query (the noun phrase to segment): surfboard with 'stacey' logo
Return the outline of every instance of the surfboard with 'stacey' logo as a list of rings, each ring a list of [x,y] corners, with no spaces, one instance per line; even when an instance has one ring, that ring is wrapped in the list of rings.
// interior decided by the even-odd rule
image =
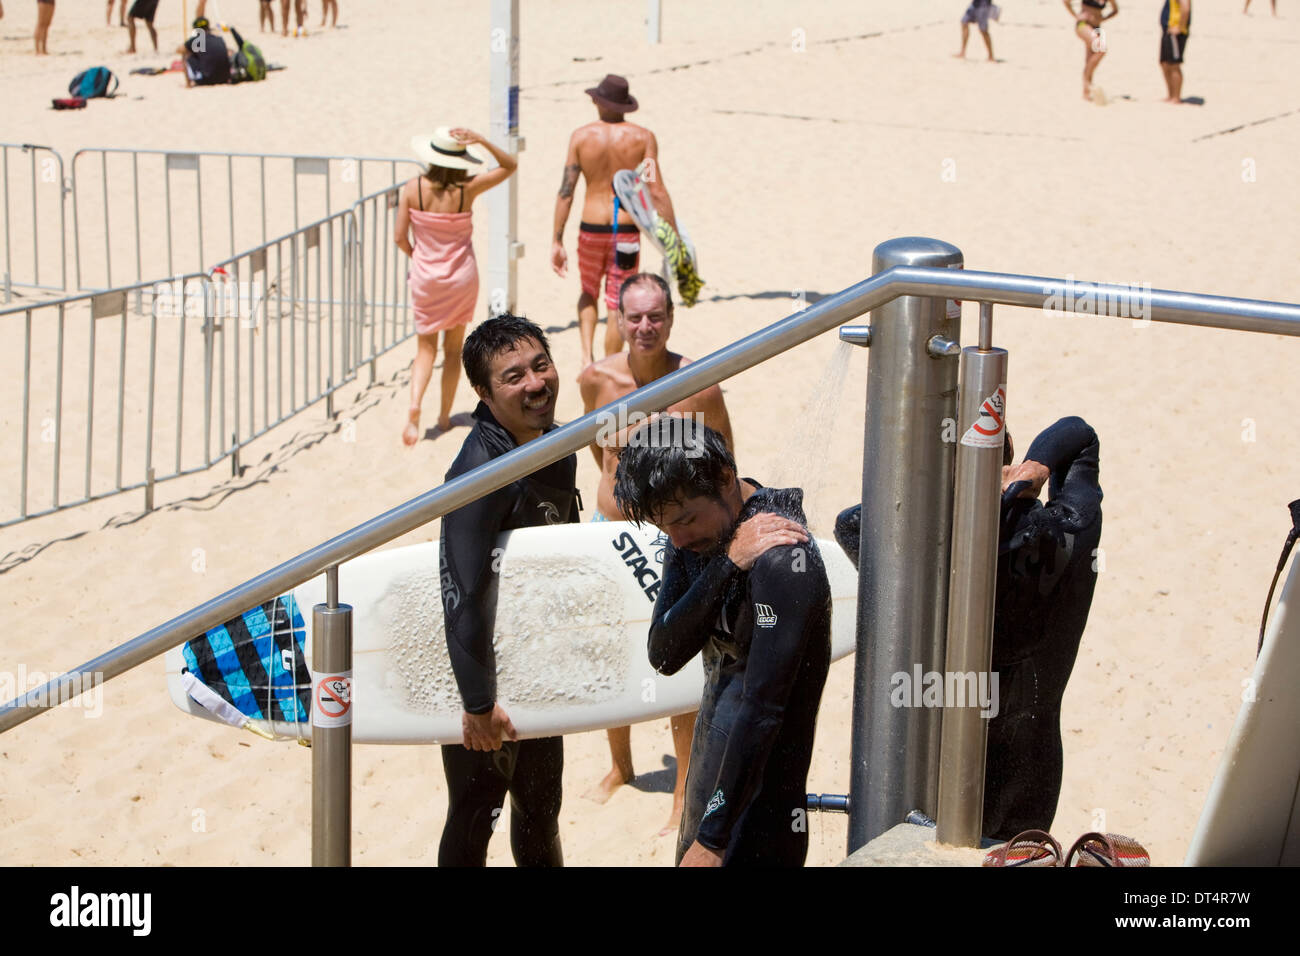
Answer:
[[[651,669],[646,648],[650,617],[658,594],[666,542],[656,529],[623,522],[597,522],[521,529],[501,535],[493,567],[498,575],[495,646],[499,700],[522,737],[539,737],[619,726],[697,709],[704,680],[699,657],[670,678]],[[339,601],[352,607],[354,655],[350,707],[354,741],[372,743],[460,743],[462,705],[445,644],[437,543],[432,542],[367,554],[339,567]],[[325,600],[323,575],[165,654],[168,690],[175,704],[186,713],[286,738],[310,738],[314,697],[309,665],[313,607]],[[832,654],[837,660],[854,650],[857,576],[838,544],[818,539],[833,597]]]

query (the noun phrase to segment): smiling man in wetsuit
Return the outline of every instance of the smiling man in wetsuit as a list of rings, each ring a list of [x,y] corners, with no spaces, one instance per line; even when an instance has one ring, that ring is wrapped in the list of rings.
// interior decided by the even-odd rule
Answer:
[[[646,158],[656,164],[648,187],[657,213],[676,228],[675,217],[658,162],[658,143],[652,131],[623,119],[626,114],[639,108],[624,77],[610,74],[596,87],[587,90],[597,108],[599,120],[580,127],[570,137],[562,182],[556,201],[551,259],[554,271],[563,278],[567,273],[567,257],[562,238],[580,173],[585,181],[585,194],[579,231],[578,248],[581,293],[577,303],[581,344],[581,367],[591,364],[602,276],[605,282],[605,300],[608,312],[605,341],[605,355],[622,349],[622,337],[617,326],[618,296],[623,282],[639,270],[639,232],[629,212],[622,209],[615,232],[613,177],[619,170],[634,169]]]
[[[563,763],[562,739],[557,737],[520,741],[506,711],[498,701],[493,639],[497,583],[494,550],[499,532],[524,527],[579,521],[575,455],[570,455],[444,516],[439,543],[441,588],[448,652],[463,705],[463,744],[441,747],[449,794],[448,814],[439,849],[439,866],[484,866],[487,846],[507,792],[511,797],[511,846],[517,864],[523,866],[562,866],[558,824]],[[451,480],[544,434],[553,427],[559,381],[543,331],[522,317],[503,315],[485,321],[467,337],[461,352],[467,378],[482,400],[473,413],[475,424],[445,477]]]
[[[652,523],[668,535],[661,587],[652,616],[648,645],[650,662],[660,674],[674,674],[702,651],[706,682],[695,729],[676,859],[683,866],[754,865],[801,866],[807,854],[806,785],[819,704],[830,660],[831,593],[821,555],[807,531],[800,489],[766,489],[751,479],[740,479],[732,456],[720,434],[692,419],[662,416],[640,426],[630,434],[617,467],[614,495],[620,510],[636,523]]]
[[[1086,624],[1096,583],[1096,560],[1102,526],[1098,439],[1093,429],[1080,417],[1063,418],[1037,436],[1020,465],[1011,466],[1013,453],[1009,434],[1005,449],[991,669],[999,676],[997,712],[989,723],[982,833],[1006,841],[1028,829],[1049,830],[1057,808],[1063,769],[1060,717],[1062,699]],[[836,522],[835,537],[857,567],[861,524],[861,505],[842,511]],[[1038,502],[1041,487],[1050,480],[1047,505]]]

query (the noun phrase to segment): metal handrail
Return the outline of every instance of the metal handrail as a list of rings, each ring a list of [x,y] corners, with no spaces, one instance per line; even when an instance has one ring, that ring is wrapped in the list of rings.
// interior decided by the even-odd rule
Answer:
[[[1124,285],[969,271],[901,266],[883,271],[646,386],[343,533],[15,699],[0,707],[0,734],[84,689],[112,678],[257,605],[266,602],[334,566],[384,544],[589,445],[610,415],[651,414],[904,295],[945,297],[1067,312],[1086,297],[1123,317],[1218,328],[1300,336],[1300,305],[1166,291],[1147,291]]]

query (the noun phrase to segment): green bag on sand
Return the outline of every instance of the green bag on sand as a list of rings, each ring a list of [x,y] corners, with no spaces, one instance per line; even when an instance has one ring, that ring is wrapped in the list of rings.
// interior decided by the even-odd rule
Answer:
[[[231,26],[231,31],[237,47],[237,51],[232,58],[231,67],[231,82],[236,83],[265,80],[267,72],[266,62],[259,48],[255,45],[245,41],[236,29]]]

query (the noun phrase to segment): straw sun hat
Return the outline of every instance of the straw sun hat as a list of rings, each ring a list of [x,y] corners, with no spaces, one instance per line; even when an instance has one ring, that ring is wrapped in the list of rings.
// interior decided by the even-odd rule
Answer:
[[[414,136],[410,142],[412,149],[420,160],[427,164],[446,168],[466,170],[472,173],[480,172],[487,168],[486,164],[487,154],[478,144],[467,146],[452,136],[449,127],[443,126],[430,133],[425,133]]]

